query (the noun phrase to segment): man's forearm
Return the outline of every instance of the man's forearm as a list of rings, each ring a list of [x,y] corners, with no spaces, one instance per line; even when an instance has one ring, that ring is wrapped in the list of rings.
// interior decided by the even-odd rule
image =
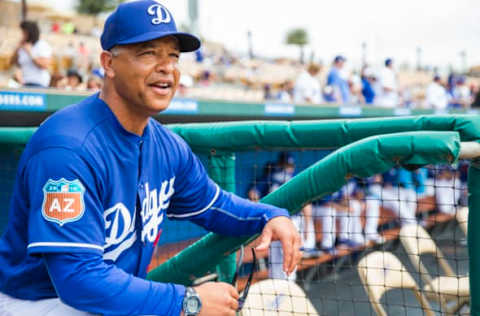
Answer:
[[[44,258],[51,278],[57,293],[65,303],[77,309],[95,314],[110,315],[180,315],[183,298],[185,294],[185,288],[179,285],[159,283],[145,280],[129,274],[113,265],[106,264],[101,256],[92,254],[45,254]]]
[[[283,216],[289,217],[288,211],[277,207],[261,203],[255,203],[227,192],[222,191],[220,196],[214,204],[208,211],[189,219],[193,221],[209,230],[220,234],[234,236],[247,236],[260,233],[267,222],[274,217]]]

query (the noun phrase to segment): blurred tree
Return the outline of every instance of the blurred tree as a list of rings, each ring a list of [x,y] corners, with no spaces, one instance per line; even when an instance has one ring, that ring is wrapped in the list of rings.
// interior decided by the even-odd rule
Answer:
[[[308,35],[305,29],[300,28],[294,29],[293,29],[288,32],[286,38],[286,43],[290,45],[298,45],[300,49],[300,61],[303,65],[304,61],[304,46],[309,43],[308,42]]]
[[[124,0],[81,0],[78,2],[77,11],[80,13],[91,15],[95,16],[102,12],[114,10],[116,6],[122,2],[124,2]]]

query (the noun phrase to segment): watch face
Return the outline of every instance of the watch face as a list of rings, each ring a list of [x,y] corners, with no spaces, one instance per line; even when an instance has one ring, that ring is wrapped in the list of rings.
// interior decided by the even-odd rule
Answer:
[[[191,312],[196,312],[199,308],[199,303],[197,299],[195,298],[190,298],[187,302],[187,310]]]

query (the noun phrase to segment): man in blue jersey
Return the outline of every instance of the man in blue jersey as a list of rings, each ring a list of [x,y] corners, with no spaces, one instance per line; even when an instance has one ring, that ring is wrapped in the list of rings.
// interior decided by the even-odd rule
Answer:
[[[342,73],[346,59],[341,55],[337,55],[334,59],[330,70],[327,76],[327,86],[332,88],[331,94],[326,95],[326,101],[335,103],[340,104],[348,104],[350,101],[350,92],[347,80],[344,78]]]
[[[301,256],[299,236],[286,210],[245,200],[223,191],[209,179],[202,165],[183,140],[149,117],[167,108],[179,84],[178,60],[181,52],[194,51],[200,47],[200,41],[192,35],[178,32],[171,13],[157,1],[141,0],[122,4],[107,18],[101,40],[102,48],[101,63],[105,71],[105,82],[101,92],[56,113],[43,123],[27,145],[19,163],[6,232],[0,240],[0,314],[11,315],[164,315],[235,315],[239,295],[235,288],[225,283],[205,283],[194,288],[145,280],[147,267],[160,234],[164,216],[174,219],[190,220],[214,232],[234,236],[262,233],[259,249],[267,249],[272,240],[281,240],[285,256],[283,266],[285,272],[292,273]]]

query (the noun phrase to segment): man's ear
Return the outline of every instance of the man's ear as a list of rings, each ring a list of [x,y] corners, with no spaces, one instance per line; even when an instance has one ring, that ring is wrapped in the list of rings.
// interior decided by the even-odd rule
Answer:
[[[105,72],[105,76],[109,78],[113,78],[115,75],[115,73],[112,67],[113,57],[112,53],[108,51],[103,51],[100,56],[100,62]]]

